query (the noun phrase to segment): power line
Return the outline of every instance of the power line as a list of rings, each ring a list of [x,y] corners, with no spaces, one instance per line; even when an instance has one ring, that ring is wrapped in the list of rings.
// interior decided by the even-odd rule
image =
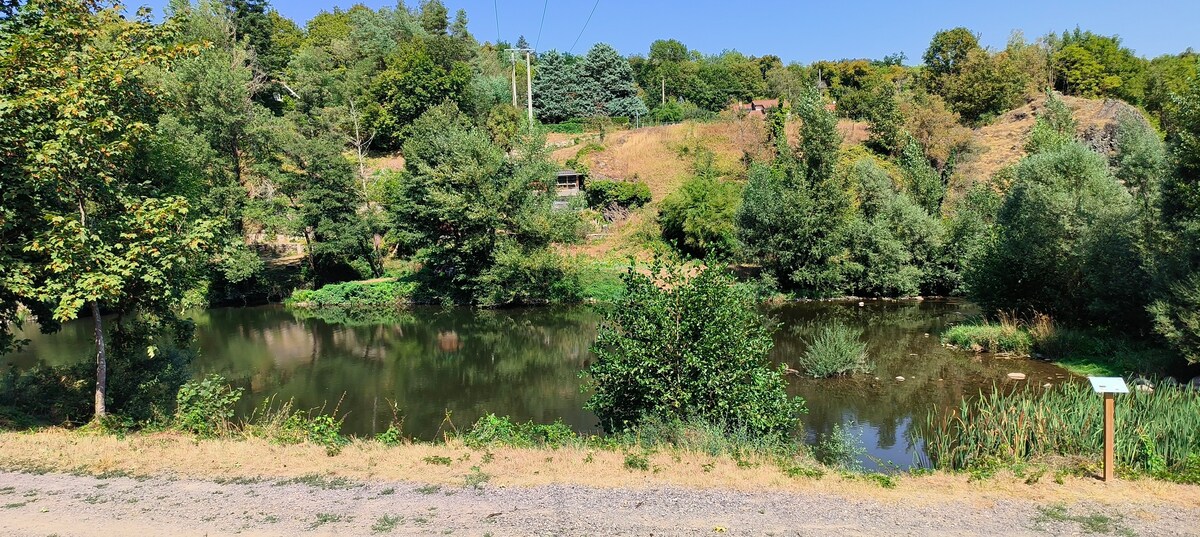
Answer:
[[[498,0],[494,0],[494,7],[496,26],[497,34],[497,38],[496,42],[497,44],[501,41],[501,36],[499,20],[498,4]]]
[[[578,43],[579,39],[581,38],[589,23],[599,3],[599,0],[596,0],[592,9],[584,25],[572,46],[567,53],[570,54]]]
[[[538,51],[540,43],[540,38],[542,34],[542,30],[543,28],[549,0],[545,0],[541,22],[539,25],[539,31],[537,35],[537,39],[535,41],[535,45],[534,49]]]

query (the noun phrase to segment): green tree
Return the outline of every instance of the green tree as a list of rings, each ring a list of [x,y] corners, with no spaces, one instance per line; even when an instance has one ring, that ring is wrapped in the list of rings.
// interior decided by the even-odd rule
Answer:
[[[403,253],[414,253],[429,275],[427,294],[461,303],[488,303],[504,283],[497,280],[499,252],[519,250],[520,255],[507,255],[502,259],[516,262],[545,248],[563,225],[552,217],[553,167],[546,159],[542,140],[528,138],[509,158],[493,143],[487,132],[475,126],[451,103],[436,106],[416,121],[404,146],[406,169],[393,184],[389,210],[392,217],[393,235]],[[526,274],[526,268],[510,270],[508,274]],[[548,291],[543,280],[543,294]]]
[[[1063,100],[1059,98],[1054,92],[1050,91],[1046,93],[1045,107],[1038,115],[1034,126],[1025,144],[1025,150],[1029,153],[1034,153],[1057,150],[1076,140],[1076,124],[1072,113]]]
[[[748,255],[776,277],[782,286],[808,296],[832,296],[844,292],[846,273],[846,237],[853,213],[844,183],[833,173],[841,140],[836,130],[836,118],[822,106],[813,89],[794,111],[802,122],[800,147],[794,151],[781,137],[777,145],[779,154],[773,166],[753,165],[743,196],[743,201],[737,215],[738,236]]]
[[[459,101],[472,77],[469,64],[457,61],[447,64],[436,63],[425,42],[419,40],[405,43],[395,55],[388,60],[388,66],[374,82],[373,93],[379,107],[373,109],[372,124],[380,134],[385,146],[396,147],[402,141],[404,128],[428,109],[446,100]]]
[[[623,277],[626,289],[615,305],[607,309],[592,350],[597,360],[584,372],[587,387],[595,392],[585,406],[597,414],[604,430],[612,432],[634,427],[646,419],[690,421],[703,420],[735,432],[757,436],[782,436],[794,431],[804,403],[787,395],[782,368],[772,368],[767,357],[774,342],[752,294],[743,286],[735,286],[731,275],[711,267],[688,279],[679,269],[655,266],[650,277],[630,269]]]
[[[586,115],[587,111],[584,104],[582,80],[583,74],[579,60],[574,57],[552,50],[540,56],[533,82],[535,112],[540,120],[547,123],[557,123]]]
[[[97,420],[107,415],[108,353],[102,307],[118,311],[120,319],[141,313],[169,317],[183,294],[193,283],[211,235],[208,223],[190,216],[189,185],[147,179],[162,175],[146,173],[157,163],[148,161],[158,103],[153,85],[144,77],[150,66],[162,65],[181,51],[162,48],[167,28],[152,27],[144,10],[136,20],[125,20],[117,8],[97,9],[90,2],[67,0],[35,0],[25,5],[0,33],[0,139],[6,148],[0,168],[6,192],[5,206],[18,199],[30,221],[22,224],[14,243],[5,242],[6,265],[13,260],[17,266],[4,269],[4,294],[52,303],[55,321],[75,319],[86,305],[92,315],[97,349],[94,415]],[[135,343],[145,348],[153,342],[143,338]],[[2,228],[7,235],[14,231],[6,222]]]
[[[704,258],[711,255],[718,259],[727,258],[733,254],[737,245],[735,219],[741,200],[741,188],[739,184],[709,175],[702,175],[689,179],[677,190],[663,200],[660,210],[659,221],[665,239],[681,251],[698,258]]]
[[[583,83],[581,90],[583,101],[583,112],[588,115],[601,115],[613,117],[632,117],[636,115],[646,116],[649,112],[643,101],[638,97],[636,84],[628,60],[607,44],[599,43],[592,47],[584,58],[580,67]]]
[[[1176,98],[1174,115],[1169,123],[1174,126],[1169,135],[1171,173],[1165,174],[1160,201],[1162,220],[1162,232],[1156,245],[1157,257],[1156,276],[1158,295],[1151,308],[1156,331],[1192,363],[1200,362],[1200,310],[1197,306],[1197,299],[1200,295],[1200,77],[1193,77],[1186,92]]]
[[[1132,50],[1122,46],[1119,36],[1103,36],[1077,28],[1071,32],[1065,32],[1059,37],[1051,36],[1050,41],[1056,89],[1068,94],[1089,97],[1111,96],[1136,104],[1141,104],[1145,96],[1146,78],[1146,62],[1134,54]]]
[[[982,51],[977,36],[965,27],[958,27],[953,29],[939,31],[933,37],[923,56],[926,71],[924,81],[930,92],[940,95],[945,94],[947,80],[959,74],[969,59],[971,55]]]
[[[1091,271],[1105,269],[1095,263],[1116,263],[1116,257],[1106,260],[1104,255],[1092,255],[1098,246],[1112,246],[1112,235],[1126,235],[1121,223],[1130,221],[1131,199],[1127,191],[1110,175],[1105,158],[1078,143],[1070,143],[1056,150],[1034,154],[1022,160],[1016,169],[1016,180],[997,215],[995,239],[975,267],[971,267],[967,276],[972,298],[988,311],[1012,311],[1019,314],[1046,313],[1066,322],[1090,321],[1088,297],[1099,296],[1105,291],[1096,287],[1102,282],[1084,277]]]

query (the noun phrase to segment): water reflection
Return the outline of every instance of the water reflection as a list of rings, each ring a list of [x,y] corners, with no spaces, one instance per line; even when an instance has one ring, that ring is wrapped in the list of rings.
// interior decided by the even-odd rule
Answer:
[[[560,418],[582,432],[598,431],[595,417],[581,408],[587,396],[580,392],[578,375],[590,358],[588,347],[595,337],[598,314],[586,307],[492,311],[416,308],[386,322],[359,322],[347,325],[297,317],[281,307],[211,309],[195,316],[200,357],[194,365],[196,375],[219,373],[248,391],[239,410],[245,414],[266,398],[293,399],[299,408],[336,408],[346,416],[346,432],[365,436],[385,429],[392,418],[391,401],[401,410],[406,434],[428,439],[438,436],[448,412],[455,427],[466,427],[487,411],[546,423]],[[809,412],[802,420],[810,443],[840,424],[854,424],[870,456],[907,468],[922,448],[909,438],[922,436],[927,411],[956,406],[962,397],[1004,382],[1006,373],[1020,371],[1037,383],[1060,381],[1066,373],[1043,362],[974,355],[942,348],[937,337],[948,325],[974,313],[970,305],[955,301],[876,301],[864,303],[797,303],[769,310],[778,325],[773,360],[792,364],[805,349],[805,339],[824,324],[834,320],[863,328],[874,372],[843,379],[819,380],[789,377],[791,392],[806,399]],[[91,358],[89,324],[75,321],[57,335],[23,334],[33,342],[24,351],[0,359],[23,368],[41,361],[57,365]],[[863,466],[875,466],[869,457]]]

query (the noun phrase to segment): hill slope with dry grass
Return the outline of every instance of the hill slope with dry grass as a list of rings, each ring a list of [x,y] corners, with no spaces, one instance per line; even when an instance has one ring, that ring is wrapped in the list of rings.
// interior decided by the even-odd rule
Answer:
[[[1043,95],[1005,114],[993,122],[974,131],[974,153],[963,165],[959,172],[960,176],[971,182],[987,179],[1001,169],[1015,164],[1026,155],[1024,146],[1038,116],[1044,109],[1047,98]],[[1141,114],[1137,109],[1119,100],[1107,99],[1100,100],[1059,95],[1060,99],[1070,108],[1077,125],[1077,135],[1088,144],[1101,152],[1108,153],[1114,149],[1115,126],[1122,112]]]

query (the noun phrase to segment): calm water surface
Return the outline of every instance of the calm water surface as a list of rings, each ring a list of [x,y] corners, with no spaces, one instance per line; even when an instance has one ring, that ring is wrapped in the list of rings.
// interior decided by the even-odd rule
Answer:
[[[299,408],[335,408],[345,416],[345,432],[364,436],[387,428],[393,417],[392,404],[398,407],[406,434],[427,439],[437,438],[448,417],[455,427],[466,428],[486,412],[545,423],[560,419],[582,432],[598,432],[596,417],[582,408],[587,396],[580,391],[579,372],[589,363],[599,315],[589,307],[481,311],[465,309],[416,308],[389,322],[349,326],[299,318],[280,306],[212,309],[195,315],[200,356],[193,366],[195,376],[218,373],[247,390],[239,411],[247,413],[266,398],[293,399]],[[881,461],[905,468],[921,462],[921,435],[927,412],[957,406],[963,397],[1007,383],[1006,373],[1023,372],[1032,383],[1059,382],[1068,377],[1064,370],[1043,362],[966,353],[944,348],[937,341],[941,331],[976,311],[961,301],[868,301],[861,307],[854,303],[795,303],[768,310],[778,324],[773,360],[791,365],[805,349],[805,340],[819,327],[834,320],[863,328],[873,373],[823,381],[789,376],[791,393],[805,398],[809,411],[802,419],[807,440],[812,443],[841,423],[861,438],[867,453],[862,464],[871,469]],[[91,327],[86,320],[67,324],[61,333],[47,336],[27,331],[31,344],[20,352],[0,359],[24,368],[39,362],[62,364],[92,359]]]

